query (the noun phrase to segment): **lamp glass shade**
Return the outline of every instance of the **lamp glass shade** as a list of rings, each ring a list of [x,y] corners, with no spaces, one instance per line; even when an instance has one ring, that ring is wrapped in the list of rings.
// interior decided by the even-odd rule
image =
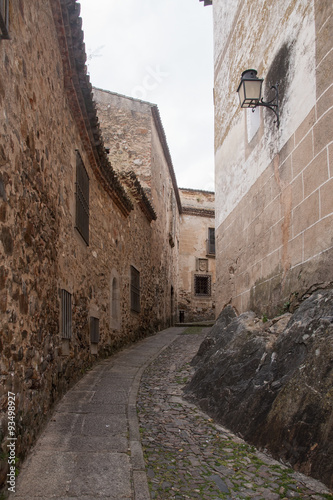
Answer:
[[[260,100],[261,96],[261,92],[263,79],[257,79],[255,70],[248,70],[245,72],[243,72],[241,82],[238,88],[239,97],[240,101],[240,106],[243,108],[253,108],[257,106]]]

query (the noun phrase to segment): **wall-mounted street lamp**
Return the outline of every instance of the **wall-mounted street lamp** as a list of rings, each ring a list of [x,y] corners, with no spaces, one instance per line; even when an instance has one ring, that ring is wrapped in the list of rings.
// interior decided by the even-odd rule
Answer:
[[[266,102],[261,98],[262,86],[263,79],[257,78],[257,70],[250,69],[243,72],[241,77],[241,81],[237,90],[239,95],[240,103],[241,108],[253,108],[253,112],[257,106],[263,106],[272,110],[275,114],[277,118],[275,122],[278,128],[280,123],[279,116],[279,104],[278,83],[270,88],[275,90],[275,94],[274,98],[270,101]]]

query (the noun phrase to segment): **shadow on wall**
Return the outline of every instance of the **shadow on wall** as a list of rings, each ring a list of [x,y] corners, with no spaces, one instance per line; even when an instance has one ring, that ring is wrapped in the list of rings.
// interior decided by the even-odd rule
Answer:
[[[264,100],[268,102],[274,97],[274,92],[270,89],[274,85],[279,84],[279,100],[280,114],[282,114],[284,105],[290,84],[294,76],[294,69],[291,63],[293,53],[293,49],[295,42],[283,44],[272,63],[265,79]],[[276,119],[270,116],[272,115],[270,113],[267,113],[271,120]]]

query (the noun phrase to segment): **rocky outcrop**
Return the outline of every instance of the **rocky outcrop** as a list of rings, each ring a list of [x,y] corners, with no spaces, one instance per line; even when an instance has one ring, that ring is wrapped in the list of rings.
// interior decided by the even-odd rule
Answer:
[[[333,486],[333,289],[314,294],[302,303],[293,315],[287,314],[265,323],[250,312],[237,316],[231,306],[227,306],[222,312],[215,325],[201,345],[193,363],[196,367],[195,374],[185,389],[185,397],[197,403],[204,411],[257,447],[268,449],[275,457],[283,460],[297,469],[326,483],[329,487]]]

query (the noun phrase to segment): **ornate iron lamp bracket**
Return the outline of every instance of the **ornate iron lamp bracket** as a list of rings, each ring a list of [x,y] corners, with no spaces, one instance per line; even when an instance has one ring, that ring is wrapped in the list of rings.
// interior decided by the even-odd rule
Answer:
[[[275,124],[276,122],[278,129],[280,124],[279,113],[279,94],[278,89],[279,83],[277,83],[271,87],[271,90],[275,89],[275,95],[272,100],[266,102],[261,98],[256,107],[258,106],[262,106],[270,109],[274,112],[276,116],[276,120],[274,122]],[[255,107],[252,110],[254,113]]]

